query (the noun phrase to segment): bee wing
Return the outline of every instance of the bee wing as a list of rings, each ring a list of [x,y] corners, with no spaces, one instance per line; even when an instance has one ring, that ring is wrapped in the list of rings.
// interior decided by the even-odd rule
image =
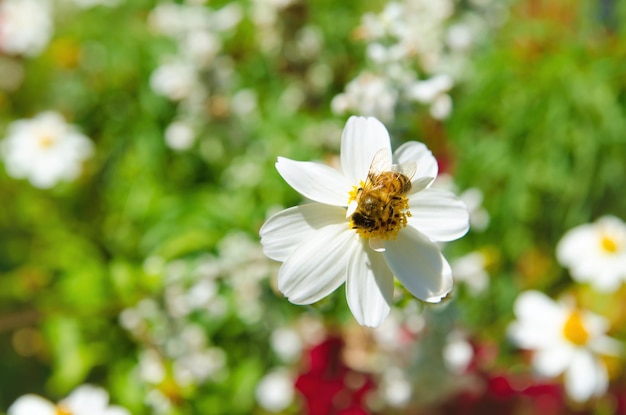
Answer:
[[[375,154],[372,160],[368,174],[368,177],[374,176],[390,170],[392,166],[392,160],[390,150],[385,148],[380,148]]]
[[[401,164],[392,166],[392,171],[403,174],[405,176],[411,181],[416,173],[417,167],[417,161],[413,160]]]

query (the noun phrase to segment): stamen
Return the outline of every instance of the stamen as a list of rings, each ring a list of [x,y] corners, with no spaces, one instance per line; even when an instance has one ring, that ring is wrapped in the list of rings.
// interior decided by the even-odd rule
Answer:
[[[65,406],[61,404],[60,404],[56,406],[56,410],[55,415],[72,415],[71,411]]]
[[[601,240],[601,246],[603,250],[607,252],[612,254],[618,251],[619,249],[618,242],[608,236],[604,235],[603,236]]]
[[[573,311],[570,315],[566,321],[564,325],[563,330],[564,337],[572,343],[579,346],[585,345],[589,339],[589,333],[585,327],[583,323],[581,313],[578,311]]]
[[[55,142],[55,138],[52,136],[48,134],[43,134],[38,137],[38,139],[37,144],[42,148],[46,149],[53,146]]]

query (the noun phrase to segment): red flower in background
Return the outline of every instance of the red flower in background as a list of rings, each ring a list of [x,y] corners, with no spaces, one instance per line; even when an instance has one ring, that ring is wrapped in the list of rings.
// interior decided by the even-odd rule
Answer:
[[[336,337],[330,337],[308,351],[305,363],[305,371],[298,378],[295,385],[297,390],[303,395],[306,405],[308,415],[368,415],[364,403],[367,393],[374,388],[374,383],[369,375],[351,369],[342,361],[343,339]]]

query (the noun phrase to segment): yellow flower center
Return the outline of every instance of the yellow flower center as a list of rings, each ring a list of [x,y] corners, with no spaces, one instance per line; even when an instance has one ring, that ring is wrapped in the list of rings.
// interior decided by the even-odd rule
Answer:
[[[612,254],[618,251],[619,250],[619,246],[616,240],[606,235],[603,235],[601,241],[601,245],[602,249],[608,253]]]
[[[566,339],[572,343],[579,346],[585,345],[589,339],[589,333],[585,327],[583,323],[582,317],[580,311],[573,311],[568,318],[565,323],[563,329],[563,333]]]
[[[56,410],[55,415],[72,415],[71,411],[65,406],[61,404],[60,404],[56,406]]]
[[[41,148],[46,149],[52,147],[56,141],[54,137],[50,135],[46,134],[43,134],[38,137],[38,141],[37,143]]]
[[[349,193],[349,204],[356,202],[356,207],[350,218],[350,227],[355,230],[360,237],[386,240],[395,239],[399,231],[406,226],[411,215],[408,200],[404,195],[406,188],[410,189],[410,184],[396,182],[397,173],[390,173],[388,178],[378,176],[375,186],[370,183],[361,182],[359,186],[355,186]],[[382,172],[381,176],[387,174]]]

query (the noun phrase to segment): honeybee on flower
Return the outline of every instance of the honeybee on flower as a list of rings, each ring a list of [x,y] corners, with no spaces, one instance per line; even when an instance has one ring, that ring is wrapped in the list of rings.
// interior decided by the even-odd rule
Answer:
[[[366,182],[361,186],[355,189],[353,198],[348,205],[346,216],[351,218],[352,228],[356,230],[359,235],[370,238],[379,235],[384,239],[394,238],[398,231],[407,224],[407,219],[410,214],[408,210],[408,200],[404,197],[411,189],[411,182],[416,170],[415,162],[409,162],[402,165],[392,165],[391,170],[385,172],[385,168],[392,162],[387,158],[391,155],[381,149],[375,155],[368,173]]]
[[[345,282],[348,305],[359,324],[374,327],[379,326],[390,312],[394,287],[394,276],[398,278],[411,294],[427,302],[438,302],[452,290],[452,274],[448,263],[435,243],[454,240],[464,235],[469,228],[467,207],[449,191],[430,187],[438,172],[436,160],[424,144],[412,141],[403,144],[392,154],[389,135],[383,124],[374,117],[353,117],[348,120],[342,135],[341,150],[341,171],[318,163],[294,161],[279,156],[276,166],[280,174],[295,190],[314,202],[284,210],[269,218],[260,230],[264,253],[272,259],[283,262],[278,274],[278,288],[293,304],[311,304],[330,294]]]

